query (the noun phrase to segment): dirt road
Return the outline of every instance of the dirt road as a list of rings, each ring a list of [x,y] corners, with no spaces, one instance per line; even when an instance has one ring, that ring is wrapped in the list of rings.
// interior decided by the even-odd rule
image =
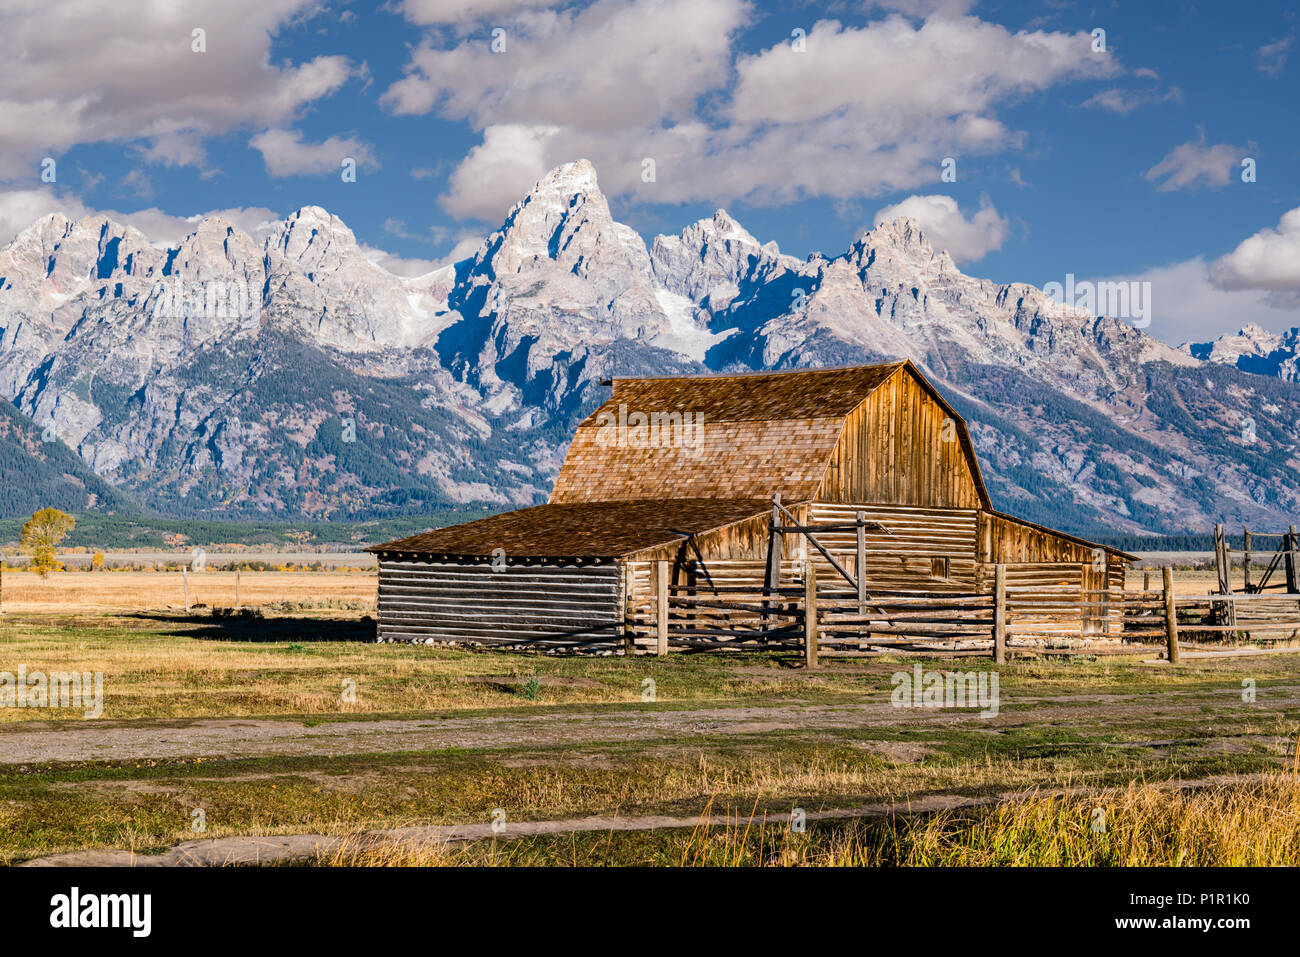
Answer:
[[[1198,716],[1213,707],[1242,708],[1240,689],[1226,683],[1224,690],[1183,695],[1149,694],[1016,698],[1003,695],[998,714],[984,717],[978,710],[895,708],[886,696],[843,705],[800,704],[682,709],[609,706],[603,709],[390,720],[333,720],[311,725],[300,720],[202,719],[183,722],[86,722],[53,726],[34,723],[0,730],[0,765],[201,757],[316,756],[458,749],[489,749],[525,746],[576,745],[608,741],[678,739],[699,735],[742,735],[786,730],[811,731],[897,727],[904,716],[910,729],[959,725],[995,733],[1024,723],[1071,722],[1087,718],[1130,719],[1158,712],[1163,719]],[[1300,708],[1300,686],[1268,687],[1251,707],[1271,711]]]

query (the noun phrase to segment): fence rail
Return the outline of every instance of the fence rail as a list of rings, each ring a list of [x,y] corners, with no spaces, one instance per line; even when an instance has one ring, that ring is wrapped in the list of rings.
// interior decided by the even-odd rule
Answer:
[[[1104,639],[1118,645],[1143,646],[1162,642],[1171,661],[1177,661],[1178,640],[1269,639],[1300,638],[1300,595],[1232,595],[1174,596],[1169,568],[1160,589],[1084,588],[1081,584],[1038,587],[1008,585],[1006,566],[995,566],[991,591],[939,592],[894,589],[856,596],[834,580],[819,586],[816,562],[783,562],[778,584],[764,589],[753,563],[735,562],[712,568],[706,582],[697,568],[672,581],[669,561],[660,561],[629,569],[629,587],[648,586],[628,602],[628,650],[661,654],[676,650],[737,650],[802,651],[811,665],[819,654],[873,654],[907,652],[990,655],[1004,661],[1009,646]]]

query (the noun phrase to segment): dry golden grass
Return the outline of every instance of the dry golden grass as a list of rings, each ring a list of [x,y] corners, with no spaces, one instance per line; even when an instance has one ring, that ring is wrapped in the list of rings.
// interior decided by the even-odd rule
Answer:
[[[1293,774],[1273,774],[1253,782],[1224,784],[1187,791],[1136,784],[1084,798],[1039,797],[1003,805],[971,819],[952,814],[940,815],[922,823],[900,823],[873,844],[848,836],[827,851],[825,863],[984,866],[1292,866],[1300,861],[1300,780]]]
[[[86,613],[124,611],[182,610],[184,606],[184,582],[181,572],[124,571],[96,572],[72,571],[55,572],[44,578],[34,572],[7,570],[3,574],[3,611],[9,613]],[[246,607],[281,602],[330,602],[364,603],[372,610],[376,601],[377,577],[376,571],[308,572],[241,571],[239,589],[241,604]],[[213,571],[189,572],[188,581],[191,606],[226,607],[235,606],[235,571]]]
[[[615,831],[462,844],[400,843],[366,846],[354,838],[312,861],[325,866],[454,866],[644,864],[691,866],[1289,866],[1300,862],[1300,779],[1294,774],[1271,774],[1258,779],[1183,790],[1139,783],[1082,797],[1041,796],[1035,793],[988,808],[880,821],[825,821],[809,826],[807,833],[794,833],[788,824],[769,824],[759,816],[715,827],[707,807],[694,829],[656,832]]]
[[[3,574],[3,611],[18,613],[84,613],[126,611],[176,610],[184,608],[184,583],[180,571],[61,571],[44,578],[32,572],[6,569]],[[377,571],[244,571],[240,578],[240,602],[246,606],[283,601],[296,602],[316,601],[363,602],[373,609],[377,592]],[[188,574],[191,606],[225,607],[235,605],[235,572],[212,570]],[[1173,574],[1176,595],[1203,595],[1216,586],[1214,571],[1179,569]],[[1141,589],[1142,571],[1129,571],[1128,590]],[[1152,589],[1160,589],[1160,569],[1152,569]]]

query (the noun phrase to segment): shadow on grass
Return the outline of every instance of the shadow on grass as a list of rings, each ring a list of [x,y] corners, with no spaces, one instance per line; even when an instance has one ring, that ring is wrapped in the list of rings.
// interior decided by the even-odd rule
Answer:
[[[126,617],[176,624],[182,627],[186,636],[201,640],[257,642],[375,642],[376,624],[372,617],[366,615],[360,619],[340,619],[284,616],[264,617],[256,614],[192,615],[139,612]]]

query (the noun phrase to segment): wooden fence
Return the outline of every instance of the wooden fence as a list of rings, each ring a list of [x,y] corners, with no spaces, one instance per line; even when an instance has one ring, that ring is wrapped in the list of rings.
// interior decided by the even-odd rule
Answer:
[[[1084,589],[1081,585],[1038,587],[1010,584],[1006,565],[994,566],[990,591],[872,591],[866,598],[848,594],[840,584],[818,588],[820,571],[816,562],[783,562],[777,586],[764,588],[761,562],[710,563],[709,573],[665,561],[629,566],[628,652],[666,654],[671,650],[746,650],[801,651],[811,665],[820,654],[914,653],[989,656],[1002,662],[1013,643],[1025,648],[1096,648],[1098,641],[1148,652],[1153,643],[1164,644],[1168,658],[1177,661],[1178,641],[1284,639],[1300,637],[1300,596],[1174,596],[1169,568],[1159,590]]]

